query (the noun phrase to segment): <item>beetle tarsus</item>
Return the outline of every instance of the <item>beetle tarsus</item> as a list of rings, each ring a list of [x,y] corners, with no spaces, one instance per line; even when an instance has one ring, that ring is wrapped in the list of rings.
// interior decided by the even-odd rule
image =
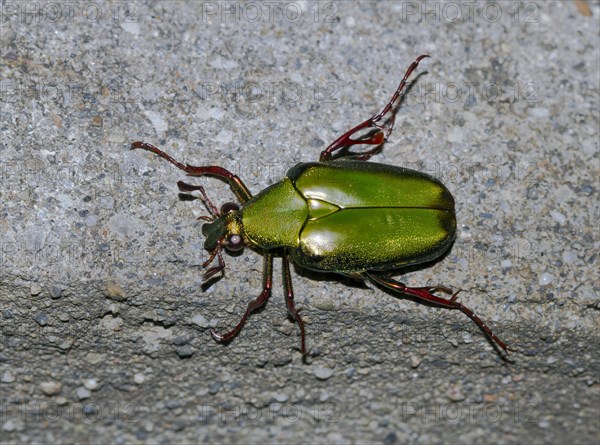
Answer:
[[[407,286],[402,283],[395,280],[388,276],[381,275],[367,271],[366,276],[376,283],[396,292],[409,295],[421,300],[450,309],[458,309],[466,315],[496,344],[507,354],[510,352],[515,352],[518,350],[509,347],[493,333],[491,329],[470,309],[456,301],[458,294],[460,290],[452,294],[451,299],[447,299],[434,295],[435,291],[440,291],[448,293],[452,293],[450,289],[444,286],[417,287],[413,288]]]

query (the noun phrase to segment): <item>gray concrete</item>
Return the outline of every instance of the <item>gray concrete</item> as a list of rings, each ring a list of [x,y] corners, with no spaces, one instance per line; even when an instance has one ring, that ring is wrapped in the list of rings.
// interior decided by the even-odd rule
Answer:
[[[467,443],[599,443],[598,304],[598,15],[597,2],[588,18],[570,2],[480,3],[352,2],[229,3],[171,2],[132,2],[129,16],[122,3],[4,2],[2,19],[1,336],[0,374],[2,443]],[[176,184],[185,175],[149,153],[127,151],[131,141],[142,140],[159,145],[177,158],[197,165],[218,164],[238,173],[255,193],[283,176],[294,163],[313,160],[332,139],[382,107],[409,64],[421,53],[431,53],[412,78],[417,80],[398,114],[396,131],[375,161],[418,168],[441,178],[456,196],[460,236],[444,260],[401,276],[411,286],[442,283],[463,290],[459,298],[486,320],[501,338],[520,350],[505,362],[471,321],[462,314],[417,304],[331,276],[294,272],[296,300],[307,323],[307,342],[317,356],[302,364],[297,326],[287,321],[278,261],[273,298],[226,347],[213,341],[207,328],[229,329],[261,287],[262,258],[255,251],[227,259],[227,276],[203,292],[200,265],[207,258],[197,217],[206,213],[200,202],[179,200]],[[233,198],[224,184],[214,179],[196,179],[218,205]]]

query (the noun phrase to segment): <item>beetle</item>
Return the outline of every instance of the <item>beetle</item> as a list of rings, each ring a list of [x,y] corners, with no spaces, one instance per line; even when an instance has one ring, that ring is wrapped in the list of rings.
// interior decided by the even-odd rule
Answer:
[[[226,181],[241,204],[227,202],[219,209],[209,199],[203,187],[178,181],[179,191],[186,193],[198,191],[210,215],[199,217],[207,221],[202,228],[205,239],[204,247],[209,253],[209,259],[203,263],[205,282],[219,274],[222,279],[225,267],[222,251],[237,252],[247,246],[264,254],[263,287],[259,296],[250,302],[237,325],[225,334],[211,328],[212,337],[219,342],[228,342],[239,333],[252,312],[266,303],[271,294],[274,256],[282,257],[283,281],[288,315],[298,324],[301,336],[301,353],[306,358],[305,326],[294,301],[290,264],[320,272],[331,272],[374,283],[398,294],[446,308],[461,310],[494,342],[506,353],[513,351],[472,311],[457,301],[457,293],[444,286],[409,287],[391,277],[389,272],[403,267],[431,261],[443,255],[452,244],[456,236],[455,198],[441,182],[427,174],[409,169],[366,161],[378,152],[393,130],[396,106],[408,78],[423,59],[430,56],[425,54],[420,56],[409,66],[391,99],[381,111],[337,138],[321,154],[318,162],[301,163],[291,168],[283,179],[253,196],[239,177],[220,166],[194,166],[178,162],[165,152],[148,143],[134,142],[130,149],[143,149],[157,154],[191,176],[210,176]],[[348,152],[349,147],[360,144],[371,145],[373,149],[357,153]],[[439,292],[450,294],[450,298],[440,297]],[[209,268],[216,258],[217,264]]]

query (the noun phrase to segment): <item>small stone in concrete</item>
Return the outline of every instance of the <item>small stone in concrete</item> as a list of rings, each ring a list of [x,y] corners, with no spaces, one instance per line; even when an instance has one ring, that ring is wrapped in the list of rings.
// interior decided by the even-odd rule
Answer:
[[[330,378],[334,373],[334,370],[330,368],[324,367],[320,367],[319,365],[314,371],[314,373],[317,379],[322,380],[326,380]]]
[[[61,393],[60,392],[62,388],[62,384],[59,382],[53,381],[49,381],[47,382],[43,382],[39,385],[43,393],[48,396],[57,395],[55,394]]]
[[[77,394],[78,399],[81,400],[89,398],[91,396],[91,392],[87,389],[84,387],[79,387],[76,392]]]

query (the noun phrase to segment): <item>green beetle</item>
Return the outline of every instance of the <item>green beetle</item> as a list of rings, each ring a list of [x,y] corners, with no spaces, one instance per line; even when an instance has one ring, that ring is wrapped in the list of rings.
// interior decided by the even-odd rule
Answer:
[[[391,278],[388,272],[401,267],[431,261],[442,255],[454,241],[456,234],[456,220],[453,196],[441,182],[427,174],[395,166],[365,162],[379,151],[393,129],[396,103],[410,75],[426,55],[421,55],[411,64],[391,99],[382,111],[339,137],[321,153],[319,162],[301,163],[291,168],[285,178],[253,196],[238,176],[219,166],[193,166],[181,163],[151,144],[135,141],[130,148],[152,151],[192,176],[213,176],[226,181],[243,206],[228,202],[219,209],[209,200],[203,188],[178,181],[178,187],[183,192],[198,191],[211,216],[200,217],[207,221],[201,229],[206,238],[204,246],[211,256],[203,265],[205,269],[217,258],[218,265],[208,268],[204,275],[206,281],[225,269],[222,250],[238,251],[247,246],[264,253],[263,290],[257,298],[250,302],[239,323],[229,332],[221,335],[211,328],[211,334],[218,341],[227,342],[237,335],[252,312],[266,303],[271,293],[274,255],[281,256],[287,307],[290,317],[298,323],[301,334],[301,353],[307,355],[304,324],[294,304],[290,266],[290,258],[297,266],[321,272],[334,272],[362,280],[368,280],[398,293],[451,309],[458,309],[467,315],[505,352],[512,350],[494,334],[479,317],[456,300],[458,291],[448,299],[436,295],[436,291],[453,293],[444,286],[410,288]],[[357,144],[374,145],[373,149],[360,153],[350,153],[347,148]],[[391,117],[380,123],[389,112]],[[356,138],[350,136],[364,134]]]

